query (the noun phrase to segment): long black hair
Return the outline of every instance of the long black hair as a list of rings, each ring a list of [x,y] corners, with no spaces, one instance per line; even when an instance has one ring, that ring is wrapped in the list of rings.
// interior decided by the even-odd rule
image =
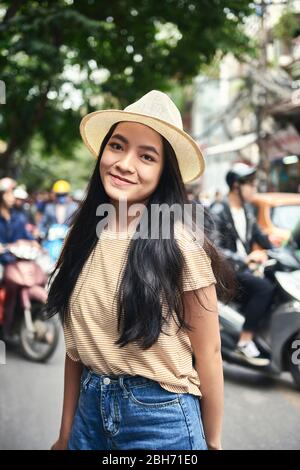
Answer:
[[[163,331],[164,325],[172,315],[179,328],[190,329],[185,320],[184,307],[182,300],[180,280],[184,262],[183,255],[174,237],[174,231],[168,239],[162,238],[160,229],[158,238],[133,237],[129,243],[126,263],[117,293],[119,339],[115,343],[122,347],[131,342],[137,342],[143,350],[151,347]],[[99,166],[103,152],[117,124],[114,124],[102,142],[98,158],[83,201],[74,215],[68,235],[55,268],[50,277],[50,287],[46,309],[49,316],[59,313],[63,322],[67,320],[69,300],[81,270],[96,244],[98,239],[96,228],[100,218],[96,214],[97,207],[101,204],[110,202],[100,178]],[[146,203],[146,214],[151,214],[151,204],[165,204],[169,207],[176,203],[182,207],[189,202],[179,168],[177,159],[173,149],[167,140],[163,138],[164,160],[164,167],[157,187]],[[230,296],[233,285],[233,275],[229,267],[205,234],[203,248],[211,259],[213,272],[217,280],[217,291],[222,297]],[[167,312],[163,313],[162,300],[167,307]],[[151,224],[149,218],[149,230]]]

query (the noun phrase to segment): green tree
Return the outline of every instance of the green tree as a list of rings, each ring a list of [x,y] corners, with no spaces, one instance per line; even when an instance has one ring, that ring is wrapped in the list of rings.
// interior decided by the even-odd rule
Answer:
[[[105,106],[124,106],[152,88],[169,90],[172,84],[185,85],[197,74],[203,64],[209,64],[218,49],[224,53],[231,51],[238,56],[249,50],[249,40],[243,32],[244,17],[252,13],[248,0],[144,0],[112,0],[108,1],[50,0],[29,1],[11,0],[2,2],[0,8],[0,78],[6,83],[6,104],[2,106],[2,114],[0,118],[0,138],[5,144],[0,155],[0,173],[20,177],[31,165],[30,149],[33,141],[38,140],[41,159],[53,155],[72,160],[75,145],[80,141],[78,127],[82,115]]]
[[[288,41],[300,34],[300,30],[299,15],[295,14],[295,12],[288,6],[284,11],[282,15],[277,23],[273,29],[274,37],[279,39]]]

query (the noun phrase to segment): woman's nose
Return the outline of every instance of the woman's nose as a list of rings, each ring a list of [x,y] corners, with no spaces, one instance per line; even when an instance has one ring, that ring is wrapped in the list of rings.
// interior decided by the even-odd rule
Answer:
[[[133,151],[129,151],[125,153],[124,153],[117,163],[118,167],[122,169],[124,171],[134,171],[135,167],[134,163],[136,158],[135,152]]]

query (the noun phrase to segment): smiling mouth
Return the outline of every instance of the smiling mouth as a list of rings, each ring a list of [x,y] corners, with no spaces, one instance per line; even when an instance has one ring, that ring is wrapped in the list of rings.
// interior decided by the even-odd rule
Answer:
[[[131,184],[135,184],[135,183],[131,181],[126,179],[113,174],[109,173],[112,178],[114,182],[123,184],[127,185]]]

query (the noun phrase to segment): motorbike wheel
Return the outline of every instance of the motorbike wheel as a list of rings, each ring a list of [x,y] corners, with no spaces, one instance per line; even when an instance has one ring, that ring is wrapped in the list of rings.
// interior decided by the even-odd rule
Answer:
[[[40,312],[43,305],[38,303],[32,303],[32,317],[34,325],[38,332],[33,334],[26,328],[25,318],[23,318],[20,327],[20,351],[23,356],[32,361],[37,362],[45,362],[52,356],[57,346],[59,338],[59,326],[56,318],[45,319],[41,317]],[[50,343],[46,341],[45,336],[46,333],[50,335],[52,339]]]
[[[299,353],[297,353],[296,349],[292,347],[293,343],[296,341],[300,342],[300,336],[297,336],[290,342],[286,351],[288,368],[293,378],[294,382],[295,385],[298,390],[300,390],[300,364],[298,359],[299,357]],[[296,356],[297,362],[293,359],[293,354],[294,356],[296,352],[297,358]]]

